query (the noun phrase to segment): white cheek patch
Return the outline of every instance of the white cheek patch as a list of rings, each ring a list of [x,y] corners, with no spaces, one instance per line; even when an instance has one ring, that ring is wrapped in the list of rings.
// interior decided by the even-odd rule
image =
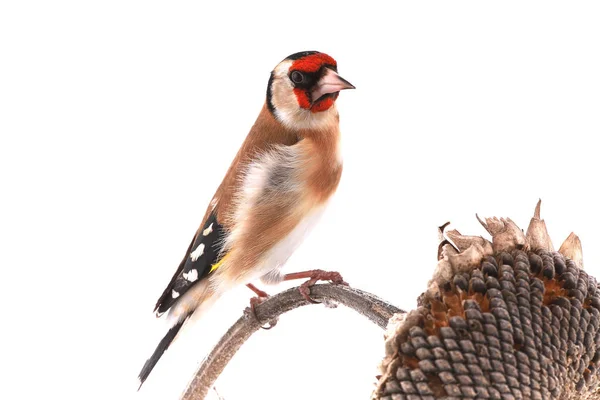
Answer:
[[[282,124],[291,129],[304,129],[325,130],[338,125],[338,113],[335,104],[325,111],[315,112],[300,107],[294,94],[290,88],[286,93],[284,89],[276,88],[278,95],[273,97],[272,101],[275,108],[275,114],[277,118]]]
[[[203,236],[208,236],[211,232],[212,234],[213,228],[213,223],[211,223],[207,228],[203,230]]]
[[[198,258],[203,255],[205,246],[202,242],[190,255],[190,257],[193,262],[197,261]]]
[[[178,298],[180,296],[179,292],[178,292],[174,290],[173,289],[171,295],[173,299]]]

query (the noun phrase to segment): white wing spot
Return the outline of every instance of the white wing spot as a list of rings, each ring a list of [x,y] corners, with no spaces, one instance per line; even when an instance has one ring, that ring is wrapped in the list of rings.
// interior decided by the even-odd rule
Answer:
[[[198,272],[196,269],[192,269],[186,274],[187,273],[183,273],[183,277],[190,282],[195,282],[198,278]]]
[[[207,228],[203,230],[203,236],[208,236],[213,230],[213,223],[211,223]]]
[[[203,255],[205,246],[202,242],[190,255],[192,262],[195,262],[199,257]]]
[[[180,296],[179,292],[178,292],[174,290],[172,290],[172,298],[174,299],[179,297]]]

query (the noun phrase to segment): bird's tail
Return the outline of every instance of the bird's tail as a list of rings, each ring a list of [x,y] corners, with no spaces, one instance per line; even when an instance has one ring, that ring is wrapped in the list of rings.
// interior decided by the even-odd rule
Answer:
[[[140,384],[140,388],[151,372],[163,354],[174,340],[182,327],[187,322],[193,322],[202,316],[205,311],[209,309],[219,296],[218,292],[211,286],[209,281],[206,279],[198,282],[180,297],[178,298],[176,303],[169,309],[168,320],[171,327],[156,348],[153,354],[145,363],[139,375]]]
[[[143,367],[138,376],[140,383],[139,390],[165,351],[166,351],[177,335],[179,331],[186,321],[187,321],[188,317],[178,320],[173,325],[169,330],[160,342],[153,353],[149,359],[147,359]]]

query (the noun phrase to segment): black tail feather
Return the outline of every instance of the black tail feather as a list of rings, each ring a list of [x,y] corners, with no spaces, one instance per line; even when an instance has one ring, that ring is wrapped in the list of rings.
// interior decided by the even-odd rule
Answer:
[[[171,343],[175,338],[181,328],[187,319],[186,318],[175,325],[169,329],[167,333],[160,342],[152,355],[145,363],[138,377],[140,381],[140,385],[138,389],[139,390],[163,354],[168,348]]]

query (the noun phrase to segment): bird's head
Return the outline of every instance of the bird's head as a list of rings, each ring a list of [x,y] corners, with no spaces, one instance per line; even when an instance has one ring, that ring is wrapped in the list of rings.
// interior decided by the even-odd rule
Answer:
[[[335,103],[340,91],[344,89],[351,89],[355,87],[337,74],[337,64],[335,60],[326,54],[314,51],[306,51],[291,55],[278,64],[272,72],[269,81],[267,91],[267,106],[276,119],[289,128],[296,129],[318,129],[325,128],[332,123],[337,123],[337,114]]]

